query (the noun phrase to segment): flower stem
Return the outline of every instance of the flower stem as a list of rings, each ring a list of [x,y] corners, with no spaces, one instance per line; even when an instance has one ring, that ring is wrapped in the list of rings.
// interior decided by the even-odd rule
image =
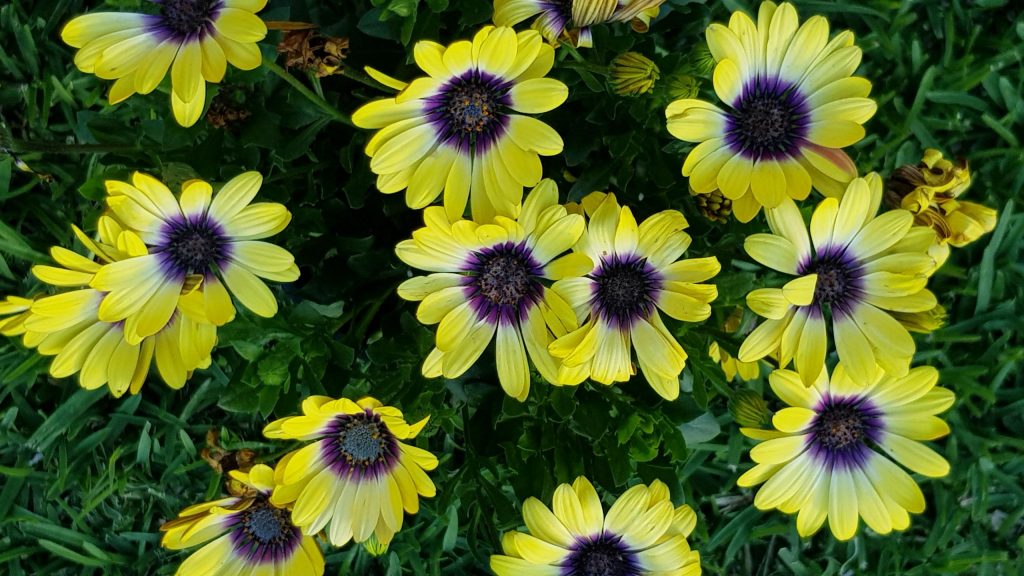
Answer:
[[[335,108],[325,100],[306,87],[303,83],[274,62],[269,60],[265,60],[264,65],[267,69],[275,74],[289,84],[296,90],[333,120],[346,125],[355,127],[350,118],[350,117]]]

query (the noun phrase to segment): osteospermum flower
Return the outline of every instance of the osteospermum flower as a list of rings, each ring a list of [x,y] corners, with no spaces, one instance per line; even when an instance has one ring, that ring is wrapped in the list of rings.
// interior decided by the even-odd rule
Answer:
[[[562,360],[558,378],[562,384],[577,384],[589,377],[603,384],[628,381],[634,372],[629,348],[635,348],[641,370],[651,386],[665,399],[675,399],[679,393],[679,377],[688,356],[661,319],[659,309],[678,320],[697,322],[707,319],[711,312],[709,303],[717,297],[716,286],[702,283],[719,273],[720,265],[715,257],[678,260],[691,243],[685,218],[678,211],[668,210],[655,214],[638,226],[629,207],[621,207],[613,194],[608,194],[592,214],[588,227],[575,249],[590,257],[595,267],[584,275],[558,280],[552,290],[571,305],[582,327],[554,340],[550,348],[551,353]]]
[[[275,473],[277,485],[270,502],[279,505],[294,503],[292,519],[307,535],[314,535],[325,529],[331,544],[342,546],[351,540],[361,543],[375,536],[379,545],[387,546],[403,525],[403,510],[411,515],[419,511],[419,496],[431,497],[435,496],[435,486],[424,471],[436,469],[439,460],[430,452],[403,442],[415,438],[426,424],[429,417],[409,425],[399,410],[368,397],[355,402],[344,398],[336,400],[321,396],[311,396],[302,402],[302,416],[288,417],[270,423],[263,431],[268,438],[299,440],[312,443],[288,454],[278,462]]]
[[[66,24],[61,34],[63,41],[78,50],[73,61],[80,70],[106,80],[116,80],[109,93],[110,104],[116,104],[136,93],[147,94],[157,88],[169,71],[171,75],[171,102],[175,120],[183,126],[192,126],[202,114],[206,97],[206,82],[219,83],[224,77],[228,63],[243,70],[256,69],[261,63],[261,53],[256,43],[266,37],[267,27],[255,13],[263,9],[267,0],[153,0],[158,7],[158,14],[118,13],[91,13],[76,17]]]
[[[998,214],[995,210],[980,204],[960,200],[960,196],[971,186],[971,175],[966,159],[954,163],[944,158],[940,150],[926,149],[921,163],[914,165],[905,165],[898,168],[887,183],[888,199],[891,204],[912,211],[917,224],[934,228],[940,242],[961,248],[995,229]]]
[[[882,181],[876,173],[852,181],[842,200],[827,198],[814,210],[809,231],[797,206],[790,200],[766,213],[772,234],[753,234],[744,243],[747,253],[761,264],[797,278],[780,288],[757,289],[747,295],[747,305],[766,320],[749,334],[739,350],[739,360],[751,362],[777,352],[781,368],[795,360],[796,368],[809,387],[823,367],[828,346],[827,324],[831,324],[836,349],[846,368],[859,382],[871,379],[877,364],[897,377],[906,374],[915,349],[913,338],[889,312],[924,312],[937,306],[936,296],[925,288],[929,277],[936,270],[937,260],[928,252],[934,243],[934,232],[924,227],[913,227],[913,217],[907,210],[894,210],[876,216],[882,195]]]
[[[161,526],[163,547],[177,551],[205,544],[183,561],[175,573],[180,576],[247,576],[254,573],[263,576],[319,576],[324,573],[325,563],[321,550],[314,539],[292,523],[288,509],[275,505],[270,497],[275,487],[274,470],[260,463],[246,472],[234,470],[229,473],[234,480],[246,489],[246,493],[192,506],[182,511],[177,518]]]
[[[500,26],[513,26],[537,15],[532,26],[540,31],[548,42],[555,43],[564,39],[579,47],[589,47],[593,45],[591,25],[615,22],[630,22],[633,29],[638,32],[647,32],[651,19],[656,18],[663,0],[494,0],[494,23]]]
[[[858,531],[858,516],[879,535],[909,527],[909,513],[922,513],[926,505],[923,495],[913,478],[891,460],[917,473],[933,478],[948,475],[949,463],[921,442],[946,436],[951,429],[937,415],[952,406],[955,395],[948,389],[937,387],[938,373],[933,367],[916,367],[900,378],[877,371],[867,380],[855,380],[840,362],[831,377],[822,369],[812,388],[805,388],[796,372],[777,369],[769,378],[773,391],[789,406],[775,413],[773,420],[775,430],[741,429],[743,433],[761,442],[749,452],[756,465],[738,479],[739,486],[750,487],[763,483],[753,502],[761,510],[776,509],[788,514],[798,513],[797,526],[800,536],[812,536],[827,519],[832,532],[839,540],[849,540]]]
[[[496,214],[514,218],[519,214],[524,186],[535,186],[543,177],[539,155],[549,156],[562,152],[563,140],[552,128],[527,114],[545,113],[565,102],[569,90],[562,82],[544,77],[552,67],[555,51],[544,43],[536,31],[516,32],[509,27],[483,27],[471,41],[458,41],[446,47],[430,41],[418,41],[413,52],[417,65],[430,76],[395,85],[404,88],[396,97],[374,101],[357,110],[351,118],[357,126],[380,130],[367,142],[366,153],[372,157],[370,169],[378,175],[377,188],[385,194],[406,189],[406,204],[416,210],[433,203],[444,190],[443,201],[450,221],[462,218],[469,200],[474,218],[479,221],[489,220]]]
[[[51,255],[59,266],[39,265],[33,267],[32,273],[42,281],[58,287],[79,289],[35,299],[24,313],[20,331],[24,344],[45,356],[54,356],[49,373],[56,378],[70,377],[78,372],[80,385],[88,390],[107,386],[116,398],[127,392],[138,393],[149,374],[154,358],[159,375],[168,386],[175,389],[181,388],[194,370],[210,366],[212,349],[216,342],[216,327],[175,310],[168,322],[154,335],[137,342],[128,342],[122,323],[102,322],[97,317],[105,293],[86,287],[105,263],[145,254],[145,245],[131,231],[124,231],[108,217],[100,218],[100,242],[94,242],[74,227],[76,234],[94,253],[99,262],[59,247],[51,248]]]
[[[584,254],[561,255],[573,247],[584,231],[584,217],[569,213],[558,202],[558,189],[552,180],[543,180],[528,196],[518,221],[498,216],[492,225],[462,220],[450,225],[439,207],[428,208],[425,214],[426,227],[414,232],[413,239],[400,242],[395,252],[408,265],[436,273],[412,278],[397,288],[400,297],[421,302],[416,317],[426,325],[439,323],[435,348],[424,363],[423,372],[427,377],[458,377],[474,364],[495,336],[498,379],[506,393],[523,402],[531,389],[528,357],[547,381],[557,383],[557,364],[547,350],[552,338],[577,327],[571,307],[542,283],[542,279],[556,280],[566,276],[587,273],[594,265]]]
[[[675,100],[666,111],[669,132],[681,140],[699,143],[686,157],[682,170],[696,193],[709,193],[717,189],[733,201],[736,218],[747,223],[764,207],[776,207],[788,198],[801,200],[807,197],[812,186],[827,196],[840,196],[848,182],[857,176],[855,164],[842,149],[863,139],[865,132],[862,126],[876,111],[876,104],[867,97],[872,86],[867,79],[851,76],[861,61],[861,49],[853,45],[853,34],[847,30],[830,39],[827,19],[815,15],[800,26],[795,8],[789,2],[778,6],[768,0],[760,5],[757,25],[744,12],[734,12],[727,27],[716,23],[707,28],[707,42],[717,63],[713,74],[714,90],[727,109],[697,99]]]
[[[667,485],[657,480],[648,485],[636,485],[622,494],[605,514],[599,496],[590,482],[581,475],[572,485],[562,484],[555,491],[551,510],[536,498],[528,498],[523,505],[523,517],[528,532],[509,532],[502,536],[503,555],[491,555],[490,567],[499,576],[616,575],[649,576],[663,575],[696,576],[701,573],[699,552],[690,549],[686,539],[696,525],[696,515],[688,505],[673,507]]]
[[[287,250],[260,240],[278,233],[290,223],[291,215],[283,205],[275,203],[250,203],[262,185],[262,176],[256,172],[247,172],[229,180],[214,197],[211,185],[201,180],[192,180],[184,183],[180,197],[176,199],[165,185],[151,176],[136,172],[131,182],[107,181],[107,204],[121,224],[138,235],[150,249],[148,254],[111,263],[97,272],[89,286],[107,293],[99,310],[99,318],[106,322],[124,321],[125,334],[130,342],[136,342],[164,327],[172,316],[187,283],[199,284],[202,314],[210,323],[220,326],[234,318],[235,308],[221,279],[241,303],[257,315],[270,317],[277,313],[278,305],[272,292],[260,278],[281,282],[295,281],[299,273],[293,257]]]

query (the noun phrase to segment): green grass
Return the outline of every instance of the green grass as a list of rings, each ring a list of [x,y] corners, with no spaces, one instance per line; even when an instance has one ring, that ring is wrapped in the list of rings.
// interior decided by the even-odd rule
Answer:
[[[947,416],[954,433],[933,445],[953,464],[948,478],[921,481],[930,507],[904,534],[881,537],[863,530],[850,543],[837,543],[826,532],[801,542],[791,517],[753,510],[751,492],[735,488],[735,478],[749,466],[748,447],[726,410],[727,384],[704,352],[711,337],[734,349],[739,340],[716,329],[752,286],[765,283],[741,250],[743,236],[766,226],[712,225],[698,216],[678,170],[687,147],[669,137],[663,126],[664,96],[621,99],[608,92],[600,71],[617,54],[630,48],[655,57],[666,77],[685,62],[707,24],[753,2],[668,0],[663,18],[643,37],[614,26],[596,30],[596,49],[581,51],[586,64],[559,65],[554,74],[570,85],[570,102],[543,118],[565,137],[565,155],[546,160],[545,173],[558,179],[564,198],[577,199],[593,189],[613,189],[642,216],[670,206],[687,214],[695,240],[690,255],[717,255],[724,265],[715,315],[704,327],[674,326],[692,356],[683,382],[693,393],[666,404],[638,381],[615,388],[554,389],[539,383],[523,406],[503,397],[487,359],[459,381],[428,381],[419,376],[419,365],[432,338],[393,291],[406,274],[392,248],[422,221],[396,197],[376,193],[362,148],[368,136],[345,126],[268,70],[233,71],[221,90],[242,102],[253,115],[235,131],[177,127],[170,118],[167,88],[109,109],[102,101],[109,84],[74,70],[71,50],[59,41],[60,26],[71,17],[101,3],[78,0],[12,0],[0,5],[0,144],[7,152],[0,154],[0,293],[29,294],[41,288],[26,272],[54,244],[73,246],[69,222],[92,227],[101,209],[102,181],[145,169],[173,183],[195,176],[220,182],[247,168],[266,174],[265,197],[288,204],[296,219],[279,240],[296,255],[304,277],[279,291],[283,311],[272,321],[245,315],[222,331],[214,365],[177,394],[151,381],[139,396],[117,400],[46,375],[47,362],[14,342],[0,341],[0,574],[171,574],[184,555],[159,549],[157,527],[186,505],[218,495],[222,481],[199,456],[207,430],[220,429],[227,449],[250,448],[270,462],[290,447],[265,441],[259,431],[269,418],[293,413],[305,394],[374,395],[415,417],[433,415],[421,444],[442,457],[434,477],[439,489],[380,559],[355,546],[327,552],[328,574],[482,574],[501,533],[520,524],[519,503],[529,495],[549,499],[556,484],[586,473],[605,494],[619,494],[629,482],[662,478],[701,518],[693,540],[708,574],[758,575],[1024,574],[1024,385],[1021,380],[1024,219],[1019,198],[1024,181],[1023,18],[1015,0],[858,0],[797,2],[802,16],[823,13],[837,29],[852,28],[865,52],[861,73],[872,80],[879,110],[854,154],[863,173],[917,161],[926,146],[970,159],[975,179],[968,198],[1000,209],[997,231],[955,254],[930,284],[950,313],[948,326],[918,341],[917,363],[934,365],[959,399]],[[422,37],[446,42],[467,36],[491,15],[486,0],[271,0],[264,19],[315,21],[329,34],[351,37],[350,63],[409,77],[408,44]],[[339,75],[314,84],[303,75],[297,78],[345,114],[381,93]],[[136,9],[142,0],[109,0],[107,8]]]

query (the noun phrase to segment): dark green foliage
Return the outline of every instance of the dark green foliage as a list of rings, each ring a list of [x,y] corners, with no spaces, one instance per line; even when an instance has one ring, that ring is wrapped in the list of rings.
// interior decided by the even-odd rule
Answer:
[[[826,531],[805,542],[798,539],[793,518],[752,509],[752,493],[735,487],[735,478],[749,466],[749,443],[740,436],[726,406],[731,385],[705,353],[712,337],[734,353],[740,341],[718,329],[751,288],[770,282],[742,253],[742,238],[765,225],[712,224],[700,217],[678,170],[689,145],[672,139],[664,129],[667,78],[685,68],[707,25],[753,2],[669,0],[649,35],[637,36],[621,25],[595,29],[595,49],[560,53],[554,74],[570,86],[570,101],[542,118],[564,135],[565,154],[545,160],[545,174],[558,180],[564,199],[577,200],[592,190],[613,190],[642,217],[671,206],[691,221],[692,256],[717,255],[723,265],[714,317],[702,326],[672,324],[690,355],[681,400],[666,404],[638,378],[624,386],[557,389],[537,381],[525,405],[505,397],[496,381],[491,353],[459,381],[423,380],[418,365],[431,347],[432,332],[414,320],[414,305],[400,300],[393,289],[408,275],[392,248],[423,222],[398,196],[379,195],[362,149],[368,136],[328,117],[323,110],[265,68],[231,73],[218,90],[252,114],[237,129],[179,128],[171,119],[167,87],[111,108],[103,103],[109,83],[78,72],[58,33],[64,21],[99,4],[82,0],[8,0],[0,9],[0,293],[28,295],[41,289],[27,271],[54,244],[73,246],[68,222],[94,227],[106,178],[124,178],[138,168],[173,184],[194,176],[221,182],[248,168],[266,175],[262,197],[287,204],[295,219],[278,240],[296,255],[303,278],[278,290],[283,311],[271,321],[245,314],[222,330],[214,364],[175,394],[153,378],[139,396],[117,400],[47,376],[48,361],[10,341],[0,342],[0,574],[171,574],[184,555],[159,549],[157,527],[186,505],[218,495],[223,481],[199,456],[208,429],[220,429],[226,449],[251,448],[270,463],[291,446],[262,439],[264,422],[293,412],[306,394],[372,395],[402,408],[411,419],[433,416],[419,443],[442,457],[434,477],[439,489],[380,559],[371,558],[359,545],[328,553],[328,574],[482,574],[502,532],[520,526],[519,502],[532,495],[548,501],[555,486],[585,473],[609,496],[635,481],[664,480],[701,518],[693,538],[707,574],[761,575],[1024,574],[1024,385],[1021,380],[1024,219],[1019,206],[1024,177],[1023,21],[1019,3],[1005,0],[797,2],[801,15],[828,15],[834,30],[853,28],[865,53],[860,73],[873,81],[879,111],[853,153],[863,173],[917,161],[926,146],[970,159],[975,181],[968,198],[1000,209],[997,231],[955,254],[930,285],[950,312],[949,326],[919,341],[917,363],[936,365],[959,399],[947,417],[954,433],[933,445],[954,465],[948,478],[921,482],[930,506],[906,533],[883,538],[864,530],[849,544],[836,543]],[[491,16],[488,0],[271,0],[263,19],[316,22],[326,34],[351,38],[347,65],[358,71],[366,64],[406,80],[416,72],[408,53],[418,38],[449,42],[470,35]],[[626,49],[644,53],[660,64],[663,80],[655,95],[619,98],[607,89],[606,65]],[[345,114],[383,93],[342,75],[315,81],[298,72],[296,77]],[[142,0],[108,0],[106,9],[138,10]],[[264,44],[264,59],[273,58],[274,32]]]

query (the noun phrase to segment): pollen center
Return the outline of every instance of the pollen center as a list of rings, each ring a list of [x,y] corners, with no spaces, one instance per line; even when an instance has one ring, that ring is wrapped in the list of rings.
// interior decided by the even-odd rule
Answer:
[[[737,101],[727,123],[727,140],[735,151],[754,159],[777,158],[794,153],[802,142],[807,130],[807,114],[804,109],[804,101],[795,88],[778,79],[758,79],[746,86]]]
[[[370,421],[354,422],[341,434],[341,447],[353,460],[361,462],[370,462],[378,460],[384,454],[384,438],[377,424]]]
[[[838,251],[831,248],[826,248],[818,252],[814,259],[800,267],[799,274],[816,274],[817,278],[813,303],[818,306],[828,306],[832,312],[844,313],[848,311],[851,305],[860,299],[861,293],[861,282],[862,268],[858,261],[842,251]]]
[[[447,95],[448,99],[447,110],[453,124],[457,129],[467,133],[483,133],[494,120],[498,109],[497,98],[492,89],[475,79],[454,85],[450,89]]]
[[[290,534],[292,527],[287,510],[282,509],[271,506],[265,502],[257,501],[245,511],[242,523],[245,531],[255,540],[261,544],[268,544],[285,540]]]
[[[814,297],[817,302],[831,305],[836,302],[840,302],[845,298],[850,275],[846,267],[832,262],[825,261],[818,264],[816,268],[817,280]]]
[[[479,318],[494,322],[499,319],[508,322],[520,319],[533,303],[539,300],[543,289],[537,278],[543,270],[532,258],[530,249],[523,243],[507,242],[482,249],[472,254],[466,264],[467,277],[466,294]]]
[[[621,326],[629,326],[638,318],[646,318],[653,312],[655,292],[660,288],[660,280],[656,272],[645,259],[634,257],[624,258],[614,256],[603,260],[600,269],[594,274],[596,305],[601,315],[607,320]]]
[[[169,257],[173,267],[181,274],[206,273],[210,272],[213,265],[224,259],[226,255],[226,240],[218,226],[205,217],[194,220],[188,220],[172,223],[166,234],[163,249]]]
[[[596,539],[582,542],[569,555],[569,576],[635,576],[640,574],[633,556],[620,542],[618,538],[606,535],[602,535]]]
[[[451,79],[439,89],[436,95],[426,99],[429,104],[428,116],[438,131],[441,139],[450,145],[467,148],[473,146],[486,148],[504,133],[506,121],[506,109],[509,103],[508,92],[511,84],[504,80],[477,70],[471,70],[459,76]]]
[[[206,30],[222,0],[162,0],[160,11],[162,27],[177,37],[182,38],[200,35]]]
[[[823,447],[834,450],[845,448],[860,441],[864,438],[867,428],[864,417],[864,413],[856,406],[851,404],[835,404],[825,408],[818,416],[814,426],[815,439]]]
[[[527,264],[515,255],[509,254],[496,254],[482,264],[482,272],[477,281],[481,294],[495,304],[507,306],[517,304],[530,288],[530,276]]]

